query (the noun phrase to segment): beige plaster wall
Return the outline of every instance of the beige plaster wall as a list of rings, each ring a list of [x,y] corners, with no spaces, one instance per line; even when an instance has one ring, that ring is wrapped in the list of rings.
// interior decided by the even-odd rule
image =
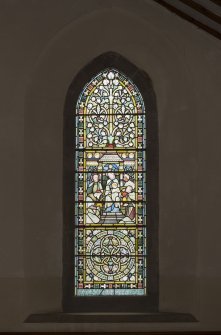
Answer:
[[[1,167],[1,226],[0,245],[1,249],[0,290],[0,330],[5,331],[75,331],[122,330],[126,331],[171,330],[217,330],[221,328],[220,314],[221,306],[220,297],[221,293],[220,238],[220,165],[219,144],[221,140],[219,125],[221,121],[219,95],[221,86],[220,65],[221,48],[219,41],[165,10],[150,0],[133,1],[63,0],[28,1],[28,0],[0,1],[1,49],[0,57],[1,69],[0,83],[1,91]],[[191,312],[200,320],[198,324],[110,324],[83,324],[23,324],[24,319],[31,313],[61,310],[62,236],[62,117],[66,92],[75,74],[88,62],[98,55],[107,51],[118,52],[149,74],[152,79],[157,98],[157,106],[159,117],[160,167],[160,310],[165,311]]]

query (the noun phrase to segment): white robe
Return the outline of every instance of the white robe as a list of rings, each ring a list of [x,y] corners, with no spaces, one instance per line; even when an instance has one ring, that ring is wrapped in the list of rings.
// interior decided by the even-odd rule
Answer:
[[[115,207],[119,207],[120,203],[119,205],[120,198],[119,196],[120,194],[119,183],[117,179],[116,178],[114,179],[108,179],[105,192],[105,208],[110,207],[114,202]],[[112,185],[115,184],[117,185]]]

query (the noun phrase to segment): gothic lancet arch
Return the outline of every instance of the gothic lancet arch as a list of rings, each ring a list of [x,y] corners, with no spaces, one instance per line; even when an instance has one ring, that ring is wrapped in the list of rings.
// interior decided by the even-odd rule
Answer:
[[[64,217],[63,260],[63,311],[81,312],[104,311],[110,312],[157,311],[158,307],[158,140],[155,98],[151,82],[147,75],[121,56],[115,53],[109,52],[98,57],[85,67],[74,79],[67,93],[64,117],[64,158],[63,209]]]

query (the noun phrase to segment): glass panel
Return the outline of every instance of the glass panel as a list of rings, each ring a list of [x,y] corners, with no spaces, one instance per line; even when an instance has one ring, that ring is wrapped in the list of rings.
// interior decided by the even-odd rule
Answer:
[[[146,200],[146,148],[146,131],[145,110],[143,100],[138,89],[129,78],[115,69],[106,69],[93,78],[84,88],[78,100],[76,111],[76,134],[75,179],[75,294],[80,296],[91,295],[146,295]]]
[[[120,114],[120,115],[109,114],[107,115],[92,115],[76,116],[76,127],[79,137],[76,142],[76,147],[79,149],[87,148],[90,149],[107,148],[106,147],[110,148],[123,149],[121,148],[130,149],[142,149],[146,147],[146,140],[144,135],[146,131],[145,118],[145,114],[138,114],[134,115],[128,114],[124,115]]]
[[[88,171],[93,172],[105,172],[109,171],[122,172],[126,173],[132,171],[145,171],[145,166],[146,152],[142,150],[137,151],[137,150],[92,150],[87,150],[83,151],[77,151],[76,154],[75,169],[79,172],[84,172]]]
[[[144,295],[146,290],[146,275],[145,271],[146,267],[146,262],[145,257],[136,256],[122,257],[111,255],[110,256],[98,257],[77,256],[75,259],[76,279],[75,293],[82,296],[99,295]]]
[[[76,201],[98,202],[111,201],[146,201],[146,172],[141,172],[127,171],[126,173],[122,173],[118,171],[108,171],[106,172],[98,172],[77,173],[75,174],[76,182]]]
[[[113,255],[117,257],[125,256],[126,257],[138,255],[138,256],[142,256],[146,253],[146,249],[144,244],[145,234],[146,230],[144,225],[140,225],[139,227],[125,227],[121,226],[107,227],[102,226],[96,227],[89,227],[79,226],[76,230],[78,243],[76,244],[75,253],[77,255],[81,255],[95,257],[109,255]]]
[[[136,202],[128,202],[100,202],[96,203],[92,202],[80,202],[75,204],[75,209],[76,225],[85,225],[89,226],[94,225],[94,226],[105,225],[141,225],[145,225],[146,204],[140,201]]]

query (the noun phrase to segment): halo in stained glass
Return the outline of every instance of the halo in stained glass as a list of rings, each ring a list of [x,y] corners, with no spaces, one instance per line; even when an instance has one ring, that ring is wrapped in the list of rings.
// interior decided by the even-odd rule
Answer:
[[[76,139],[75,186],[75,276],[75,295],[79,296],[102,295],[143,295],[147,294],[146,279],[146,167],[145,161],[146,145],[145,106],[141,95],[135,84],[126,76],[116,69],[108,68],[96,75],[83,89],[76,106]]]

